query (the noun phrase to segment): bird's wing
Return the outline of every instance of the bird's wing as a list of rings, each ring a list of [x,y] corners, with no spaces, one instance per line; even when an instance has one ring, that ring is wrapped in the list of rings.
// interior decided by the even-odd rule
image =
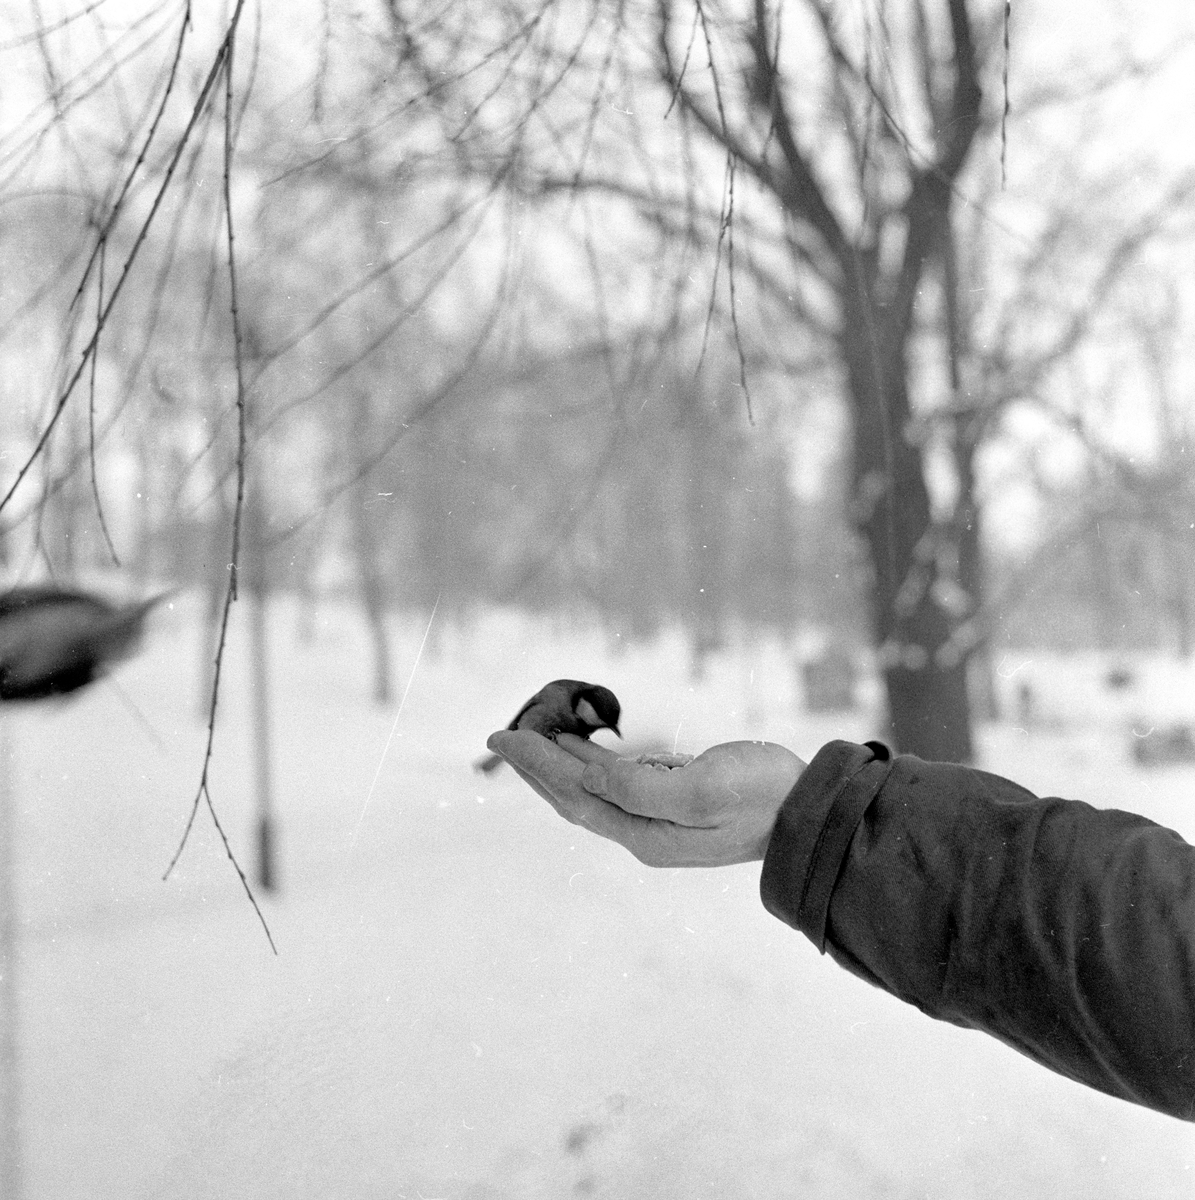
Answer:
[[[38,656],[43,647],[50,648],[70,643],[78,637],[81,630],[87,630],[110,619],[112,614],[104,606],[65,600],[59,603],[38,603],[10,609],[0,615],[0,667],[9,664],[15,660]]]
[[[519,722],[526,713],[540,698],[540,693],[538,693],[527,701],[516,714],[507,727],[508,730],[517,730]]]
[[[134,652],[146,612],[153,602],[118,608],[90,595],[42,589],[21,589],[23,596],[4,595],[8,607],[0,609],[0,683],[7,699],[71,690],[87,682],[106,667]]]
[[[62,607],[90,610],[98,613],[112,611],[112,606],[98,597],[75,589],[63,588],[53,585],[23,585],[0,592],[0,621],[13,614],[33,609],[46,609]]]

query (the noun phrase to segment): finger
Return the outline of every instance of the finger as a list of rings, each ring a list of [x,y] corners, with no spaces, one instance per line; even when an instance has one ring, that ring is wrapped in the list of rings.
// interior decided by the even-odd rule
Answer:
[[[557,744],[575,757],[587,763],[596,763],[602,765],[608,765],[616,761],[621,757],[616,751],[575,735],[562,733],[557,738]]]
[[[671,769],[656,767],[629,759],[616,758],[613,762],[589,764],[581,777],[581,785],[588,791],[616,805],[627,813],[684,826],[700,825],[704,823],[693,818],[698,806],[705,770],[687,767]]]
[[[542,776],[538,777],[512,761],[512,768],[565,820],[623,846],[647,865],[667,865],[673,861],[676,853],[668,849],[669,840],[674,840],[677,827],[629,813],[585,790],[580,783],[582,773],[601,768],[586,766],[575,760],[573,770],[559,771],[555,769],[559,764],[553,757]]]
[[[492,733],[487,740],[487,749],[509,761],[504,751],[517,744],[510,736],[513,731],[503,729]]]
[[[513,765],[518,766],[540,777],[544,771],[574,769],[579,777],[580,767],[576,759],[559,748],[555,743],[539,734],[528,730],[504,730],[492,733],[487,741],[487,747]]]
[[[557,812],[567,820],[624,847],[645,864],[655,866],[669,865],[673,858],[668,845],[676,838],[675,827],[624,811],[618,807],[584,791],[579,791],[557,796],[549,801]]]
[[[660,790],[660,777],[676,772],[660,772],[609,753],[592,757],[612,764],[606,768],[600,760],[587,764],[546,738],[528,731],[500,731],[490,736],[488,747],[506,759],[524,781],[563,818],[623,846],[648,866],[693,865],[710,860],[697,843],[688,844],[697,831],[635,811],[632,806],[652,807],[652,794]],[[608,770],[614,777],[611,789],[612,803],[585,785],[592,774],[604,775]],[[654,807],[666,807],[657,800]],[[626,776],[634,777],[629,785]]]
[[[524,781],[568,820],[576,822],[589,808],[591,799],[582,786],[581,777],[587,766],[548,739],[529,731],[500,731],[489,738],[488,747],[504,757]]]

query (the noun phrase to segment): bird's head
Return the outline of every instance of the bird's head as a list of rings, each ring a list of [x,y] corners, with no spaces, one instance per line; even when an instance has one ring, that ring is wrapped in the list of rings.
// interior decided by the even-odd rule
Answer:
[[[611,729],[618,737],[622,736],[618,727],[620,716],[620,704],[613,692],[601,685],[590,685],[578,691],[573,702],[573,708],[577,718],[590,727],[590,732],[605,728]]]

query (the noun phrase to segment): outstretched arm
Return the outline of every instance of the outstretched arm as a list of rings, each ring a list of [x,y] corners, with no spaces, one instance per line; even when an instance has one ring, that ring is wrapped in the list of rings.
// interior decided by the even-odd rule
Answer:
[[[990,1033],[1043,1065],[1089,1086],[1183,1119],[1195,1120],[1195,850],[1175,833],[1138,816],[1067,800],[1040,799],[1009,781],[975,769],[892,756],[879,744],[830,743],[807,765],[782,747],[754,742],[727,743],[673,770],[633,762],[579,739],[562,738],[560,747],[533,734],[502,733],[489,742],[565,818],[615,840],[649,865],[718,865],[764,858],[760,892],[770,912],[803,932],[847,969],[937,1018]]]

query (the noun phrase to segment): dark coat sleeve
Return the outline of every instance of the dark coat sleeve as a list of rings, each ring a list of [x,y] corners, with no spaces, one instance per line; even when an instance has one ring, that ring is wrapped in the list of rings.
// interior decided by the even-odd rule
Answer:
[[[966,767],[891,756],[883,745],[832,742],[817,753],[784,803],[764,861],[760,893],[770,912],[800,930],[846,969],[939,1019],[988,1032],[1041,1064],[1088,1086],[1186,1120],[1195,1120],[1195,849],[1175,833],[1137,815],[1033,794],[1003,778]]]

